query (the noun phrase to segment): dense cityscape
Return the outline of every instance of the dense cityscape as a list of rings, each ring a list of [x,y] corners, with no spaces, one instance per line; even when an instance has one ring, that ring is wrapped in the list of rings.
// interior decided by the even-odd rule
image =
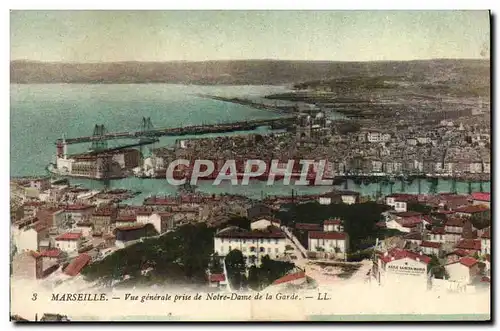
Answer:
[[[429,192],[362,195],[358,192],[333,188],[328,193],[273,196],[265,194],[258,200],[243,195],[202,193],[189,184],[179,187],[175,196],[149,196],[138,206],[125,202],[136,194],[129,190],[107,188],[101,191],[71,184],[71,175],[105,179],[110,168],[128,176],[149,177],[165,180],[166,164],[177,159],[242,160],[247,159],[278,160],[302,159],[327,160],[324,177],[342,181],[349,177],[360,181],[391,182],[395,177],[408,181],[447,178],[482,182],[490,179],[490,144],[489,109],[477,103],[455,112],[455,118],[405,122],[403,115],[399,126],[385,126],[373,119],[367,128],[364,120],[355,120],[355,125],[327,118],[327,111],[316,106],[298,104],[292,112],[295,117],[293,125],[278,131],[208,138],[178,139],[174,147],[151,148],[150,157],[143,157],[142,151],[131,148],[110,152],[97,150],[90,156],[67,156],[66,146],[57,146],[57,164],[70,165],[68,177],[15,178],[11,182],[11,270],[14,277],[46,280],[56,286],[73,277],[79,277],[105,287],[158,285],[166,283],[218,291],[261,290],[265,288],[310,288],[355,279],[383,286],[389,286],[406,278],[422,289],[465,292],[490,286],[490,193],[473,190],[469,184],[469,192]],[[99,166],[102,155],[113,167]],[[189,177],[189,167],[181,170],[183,176]]]
[[[490,11],[478,11],[11,11],[10,116],[10,241],[11,321],[51,322],[146,319],[200,321],[327,320],[350,321],[491,320],[492,119],[490,46]]]

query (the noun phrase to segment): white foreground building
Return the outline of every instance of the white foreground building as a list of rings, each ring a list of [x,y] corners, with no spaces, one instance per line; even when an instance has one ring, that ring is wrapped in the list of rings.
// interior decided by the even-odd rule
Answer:
[[[278,228],[274,227],[264,230],[256,230],[250,231],[236,227],[228,227],[218,232],[214,238],[214,251],[220,256],[226,256],[231,250],[240,250],[246,259],[248,264],[260,264],[262,257],[268,255],[272,259],[277,259],[284,256],[286,244],[286,235]]]
[[[401,249],[395,248],[384,252],[378,252],[374,258],[372,270],[372,276],[378,284],[385,286],[399,286],[410,285],[413,287],[427,290],[429,280],[427,270],[427,266],[431,259],[431,258],[421,253],[420,254]]]

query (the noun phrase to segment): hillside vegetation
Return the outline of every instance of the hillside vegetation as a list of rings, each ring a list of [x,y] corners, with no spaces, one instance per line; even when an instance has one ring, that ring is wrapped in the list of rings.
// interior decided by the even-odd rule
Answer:
[[[489,60],[435,60],[413,61],[355,62],[300,61],[256,60],[240,60],[238,61],[175,62],[127,62],[105,63],[56,63],[25,61],[12,61],[10,68],[11,83],[27,84],[34,83],[166,83],[212,85],[216,84],[235,85],[271,85],[294,84],[312,81],[320,81],[342,77],[361,76],[406,77],[413,81],[454,81],[459,84],[466,80],[468,85],[489,86],[490,64]]]

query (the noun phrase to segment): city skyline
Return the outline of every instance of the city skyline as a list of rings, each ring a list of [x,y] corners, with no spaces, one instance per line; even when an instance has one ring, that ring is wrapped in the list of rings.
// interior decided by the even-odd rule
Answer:
[[[402,61],[446,58],[451,59],[489,59],[490,25],[488,11],[11,11],[11,60],[87,63],[135,61],[144,62],[244,60],[352,61]]]

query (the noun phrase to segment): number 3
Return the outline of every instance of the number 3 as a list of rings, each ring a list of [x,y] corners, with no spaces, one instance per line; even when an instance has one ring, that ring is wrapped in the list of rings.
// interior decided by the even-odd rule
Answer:
[[[37,299],[37,293],[33,293],[32,297],[32,301],[36,301]]]

